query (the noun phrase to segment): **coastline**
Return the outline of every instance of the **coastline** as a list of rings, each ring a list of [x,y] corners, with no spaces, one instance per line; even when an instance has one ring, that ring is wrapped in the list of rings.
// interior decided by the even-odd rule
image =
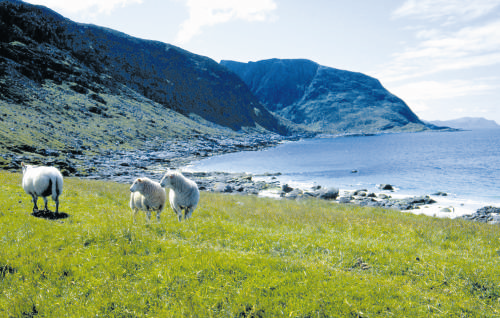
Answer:
[[[381,190],[374,192],[370,192],[365,189],[355,190],[329,188],[318,185],[305,184],[293,182],[284,183],[279,181],[280,173],[270,174],[229,173],[225,172],[209,172],[193,171],[186,167],[180,170],[188,177],[196,181],[202,191],[225,193],[229,195],[233,194],[252,195],[283,200],[299,200],[307,198],[315,198],[327,200],[337,204],[350,204],[369,207],[379,207],[398,210],[402,212],[441,218],[459,218],[495,224],[500,224],[500,207],[485,214],[483,212],[477,213],[481,209],[492,205],[491,204],[462,199],[443,193],[428,194],[420,196],[400,193],[394,186],[392,190]],[[391,185],[382,185],[389,187]]]
[[[333,190],[319,185],[307,185],[290,181],[285,183],[279,180],[281,173],[254,175],[246,173],[208,172],[193,171],[189,170],[189,164],[209,157],[236,152],[261,150],[286,142],[295,141],[311,136],[301,136],[285,137],[277,135],[254,135],[228,139],[209,137],[209,136],[188,140],[178,140],[157,144],[151,144],[143,150],[117,151],[106,151],[94,156],[75,155],[62,158],[48,155],[42,160],[25,155],[1,155],[10,160],[10,164],[6,170],[18,171],[22,161],[38,164],[52,165],[60,167],[65,175],[89,179],[108,180],[123,183],[131,183],[136,177],[143,176],[156,180],[161,178],[167,169],[178,169],[197,183],[202,191],[243,194],[298,200],[309,197],[321,197],[323,192]],[[479,209],[491,205],[487,203],[475,202],[442,194],[438,195],[428,194],[421,196],[400,193],[396,187],[391,190],[369,191],[365,189],[354,190],[340,189],[335,197],[330,196],[328,200],[338,203],[389,208],[399,210],[404,213],[420,214],[435,217],[479,219],[475,216]],[[494,217],[494,222],[500,223],[500,210],[489,213]]]

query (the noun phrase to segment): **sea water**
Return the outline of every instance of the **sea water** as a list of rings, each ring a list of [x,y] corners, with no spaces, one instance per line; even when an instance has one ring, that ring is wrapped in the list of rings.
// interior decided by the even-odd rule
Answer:
[[[402,195],[417,196],[443,192],[452,198],[477,202],[484,205],[500,205],[500,129],[451,132],[432,132],[389,134],[366,136],[306,139],[294,142],[287,142],[274,147],[259,151],[250,151],[227,154],[194,162],[188,169],[195,171],[247,172],[254,174],[281,174],[276,178],[283,183],[309,185],[316,185],[350,190],[365,189],[376,192],[380,184],[390,184],[397,188],[397,193]]]

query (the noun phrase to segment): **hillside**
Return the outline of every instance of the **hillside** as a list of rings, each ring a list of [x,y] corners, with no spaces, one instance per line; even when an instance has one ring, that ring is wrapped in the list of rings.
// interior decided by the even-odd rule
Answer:
[[[199,205],[188,222],[179,223],[169,206],[161,215],[161,222],[147,222],[144,213],[139,213],[134,223],[128,203],[128,185],[66,177],[60,208],[62,213],[54,220],[35,217],[31,214],[32,201],[19,185],[20,175],[0,171],[0,224],[2,252],[0,256],[0,317],[399,317],[496,317],[500,310],[498,226],[458,220],[432,218],[395,211],[334,204],[319,200],[294,201],[202,192]]]
[[[263,107],[240,79],[236,75],[212,60],[164,43],[142,40],[106,28],[76,23],[44,7],[31,5],[15,0],[0,0],[0,148],[21,152],[39,152],[48,148],[67,152],[96,151],[120,147],[125,149],[136,148],[147,141],[194,137],[198,135],[231,136],[236,133],[249,132],[288,134],[289,129]]]
[[[385,131],[416,131],[429,129],[411,110],[403,101],[386,90],[378,80],[360,73],[345,71],[323,66],[308,60],[288,60],[272,59],[255,62],[243,63],[231,61],[221,61],[222,64],[240,76],[250,89],[268,109],[297,124],[302,124],[315,131],[323,133],[355,133],[362,132],[369,133]]]
[[[484,129],[500,129],[500,125],[499,125],[493,120],[489,120],[484,118],[478,117],[463,117],[458,119],[442,121],[431,121],[431,123],[437,126],[442,126],[454,128],[459,129],[471,130]]]

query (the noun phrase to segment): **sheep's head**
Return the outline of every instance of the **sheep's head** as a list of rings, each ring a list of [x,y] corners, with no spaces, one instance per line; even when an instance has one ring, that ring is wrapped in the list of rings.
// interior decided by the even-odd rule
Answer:
[[[172,185],[172,181],[174,177],[174,174],[172,173],[167,172],[161,180],[160,183],[161,187],[171,187]]]
[[[22,171],[23,175],[28,169],[32,167],[31,165],[28,165],[23,162],[21,163]]]
[[[139,191],[140,192],[142,190],[144,181],[140,178],[139,178],[135,180],[130,188],[130,191],[133,192]]]

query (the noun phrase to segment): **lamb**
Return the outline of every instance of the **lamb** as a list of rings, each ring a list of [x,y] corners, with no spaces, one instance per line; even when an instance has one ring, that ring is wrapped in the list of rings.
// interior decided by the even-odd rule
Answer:
[[[134,220],[139,209],[147,212],[146,213],[149,221],[151,217],[151,211],[156,211],[157,222],[160,222],[160,214],[165,207],[166,197],[166,192],[164,188],[162,188],[158,182],[153,181],[146,177],[142,177],[135,180],[130,188],[131,193],[130,202],[130,207],[133,211],[134,215]]]
[[[22,187],[27,194],[31,195],[34,203],[33,212],[37,212],[38,210],[37,201],[39,196],[43,197],[45,206],[44,207],[44,211],[48,211],[48,201],[47,197],[51,195],[56,205],[55,213],[59,214],[59,197],[62,193],[63,187],[63,177],[60,171],[56,167],[39,166],[27,165],[23,162],[21,163],[23,176],[22,181]]]
[[[170,188],[169,197],[170,204],[172,208],[177,215],[179,221],[182,221],[183,215],[183,209],[184,211],[184,219],[190,218],[198,203],[200,195],[197,185],[195,182],[185,177],[179,172],[168,171],[161,180],[160,184],[161,186]]]

